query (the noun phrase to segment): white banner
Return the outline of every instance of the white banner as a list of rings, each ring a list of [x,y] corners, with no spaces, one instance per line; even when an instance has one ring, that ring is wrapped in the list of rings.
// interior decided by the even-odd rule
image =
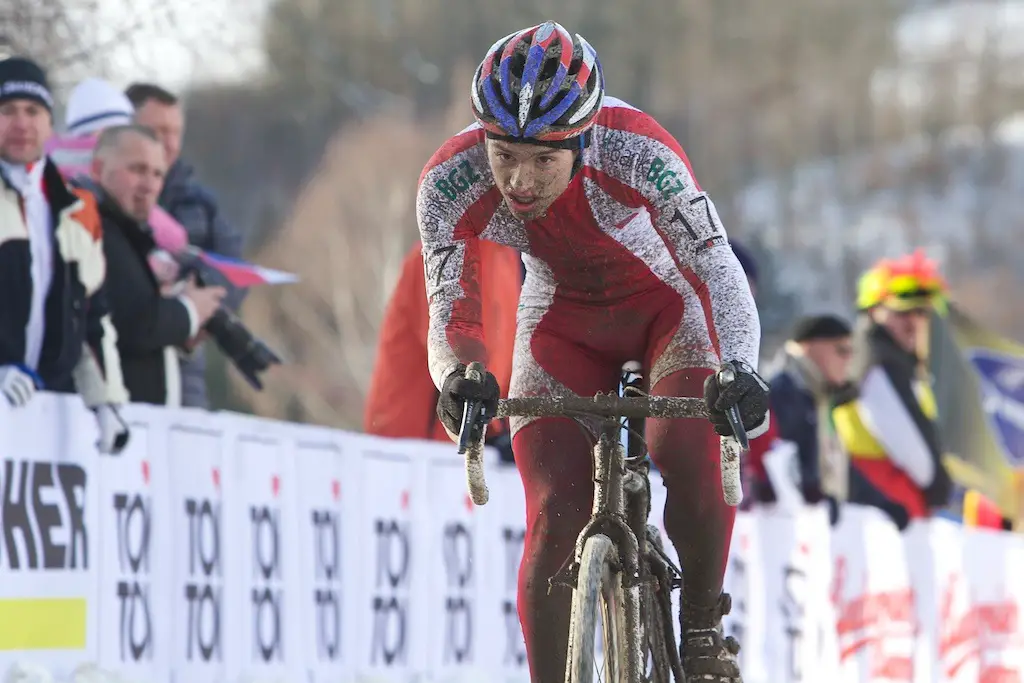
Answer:
[[[963,566],[963,537],[960,527],[947,520],[935,519],[927,521],[916,521],[903,533],[906,556],[914,560],[908,563],[909,576],[914,589],[918,633],[914,663],[914,683],[972,683],[979,680],[977,618],[972,606]]]
[[[121,456],[97,458],[100,528],[99,550],[100,574],[99,624],[101,665],[126,677],[156,683],[169,681],[171,667],[173,571],[171,484],[166,447],[158,411],[141,408],[130,413],[131,441]]]
[[[847,683],[913,683],[913,663],[917,625],[914,610],[914,594],[910,586],[900,533],[885,515],[877,509],[851,506],[842,510],[838,526],[831,539],[834,564],[832,584],[832,599],[836,615],[836,634],[838,639],[841,680]]]
[[[485,658],[488,653],[483,648],[484,634],[497,632],[494,623],[484,623],[488,616],[483,609],[485,597],[501,585],[490,578],[490,562],[485,561],[482,551],[484,529],[481,523],[481,510],[476,508],[466,493],[466,478],[464,466],[451,458],[451,448],[442,444],[424,445],[424,455],[428,464],[426,487],[430,512],[427,533],[431,539],[426,554],[431,589],[426,593],[428,614],[435,615],[428,631],[428,669],[439,683],[472,682],[486,679],[488,670],[494,671],[494,665]]]
[[[5,668],[18,659],[40,660],[59,673],[68,673],[80,662],[98,658],[97,634],[99,502],[98,472],[89,466],[96,461],[95,424],[90,424],[92,416],[77,403],[48,396],[16,411],[3,402],[0,412],[0,432],[3,436],[3,460],[0,472],[0,522],[3,532],[0,547],[0,666]]]
[[[226,573],[235,578],[226,585],[228,612],[225,619],[228,670],[236,680],[292,680],[303,676],[301,633],[302,612],[300,602],[299,524],[296,518],[298,490],[290,439],[279,430],[275,433],[249,421],[239,422],[234,448],[230,449],[225,492]]]
[[[1024,624],[1021,616],[1024,611],[1024,543],[1020,537],[994,531],[970,530],[964,536],[964,564],[976,625],[980,671],[978,680],[984,683],[1020,683],[1024,678]]]
[[[95,452],[96,424],[77,398],[41,395],[22,410],[0,405],[3,458],[0,468],[0,668],[16,663],[42,664],[63,681],[79,666],[96,666],[138,683],[224,682],[399,683],[528,683],[529,676],[516,602],[525,531],[525,501],[518,471],[488,458],[491,503],[479,509],[467,501],[462,461],[448,444],[388,440],[232,415],[133,406],[124,412],[133,429],[129,448],[117,458]],[[1024,602],[1024,539],[1006,532],[968,531],[943,519],[916,523],[902,534],[876,509],[844,507],[837,527],[829,528],[825,509],[757,510],[737,514],[725,584],[734,604],[724,628],[742,642],[741,661],[747,683],[839,681],[846,683],[1024,683],[1024,641],[1020,617]],[[656,473],[652,478],[652,522],[661,528],[666,493]]]
[[[763,576],[764,616],[764,663],[768,681],[790,681],[800,683],[837,679],[835,621],[829,598],[831,572],[830,533],[827,511],[823,505],[815,508],[805,508],[795,515],[781,510],[768,510],[759,516],[760,559]]]
[[[363,451],[360,486],[365,504],[358,543],[364,562],[358,604],[354,606],[359,626],[359,643],[356,664],[360,682],[410,681],[417,670],[422,670],[426,662],[427,634],[425,629],[440,629],[441,615],[430,615],[426,612],[429,584],[415,579],[426,575],[428,544],[422,519],[415,519],[413,508],[425,515],[428,511],[426,492],[419,484],[416,465],[423,465],[396,443],[368,442]]]
[[[225,599],[225,550],[227,527],[225,523],[224,502],[223,450],[226,445],[225,430],[211,418],[208,425],[173,423],[169,426],[167,459],[170,464],[173,576],[172,600],[173,624],[171,663],[174,680],[196,683],[220,683],[227,679],[225,653],[227,606]]]
[[[730,595],[732,602],[731,614],[724,619],[723,625],[726,635],[736,638],[741,644],[739,659],[745,683],[771,683],[765,660],[766,635],[764,627],[766,606],[764,564],[761,557],[761,532],[758,526],[758,517],[741,511],[736,517],[724,588]]]
[[[496,611],[499,625],[493,634],[491,646],[497,649],[494,661],[498,662],[496,680],[506,683],[530,683],[524,640],[518,617],[517,595],[518,589],[518,571],[523,552],[526,530],[525,526],[526,513],[525,496],[518,471],[507,467],[494,468],[488,476],[490,490],[493,508],[486,511],[494,520],[486,536],[491,577],[498,582],[494,594],[487,596],[490,609]]]
[[[309,430],[298,439],[295,451],[299,495],[297,499],[301,567],[300,596],[302,619],[302,659],[313,683],[346,681],[355,661],[355,634],[359,626],[350,607],[358,594],[358,580],[350,569],[354,563],[345,561],[348,556],[358,554],[359,548],[352,542],[356,528],[353,522],[360,513],[359,508],[350,503],[359,487],[359,481],[348,465],[357,461],[359,455],[339,446],[328,430]]]

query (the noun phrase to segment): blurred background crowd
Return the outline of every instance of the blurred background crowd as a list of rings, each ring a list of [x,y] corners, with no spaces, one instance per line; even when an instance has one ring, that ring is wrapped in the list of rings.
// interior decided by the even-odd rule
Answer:
[[[11,0],[0,12],[0,53],[32,61],[0,63],[0,82],[42,82],[50,94],[54,140],[92,139],[97,159],[64,176],[72,190],[96,188],[104,236],[114,223],[159,223],[160,209],[182,226],[192,247],[298,276],[296,284],[243,287],[202,258],[161,269],[159,229],[105,250],[125,294],[113,311],[126,387],[134,400],[151,391],[151,402],[250,412],[267,417],[403,436],[432,436],[431,415],[409,415],[410,431],[387,431],[368,397],[389,381],[411,387],[412,347],[381,363],[382,330],[415,338],[419,328],[401,303],[422,289],[414,205],[418,173],[439,144],[471,121],[467,92],[473,67],[495,38],[550,17],[587,37],[601,55],[610,93],[650,112],[683,144],[702,186],[711,194],[752,281],[762,320],[763,374],[773,379],[775,434],[763,437],[747,470],[757,502],[853,500],[881,506],[898,522],[936,512],[1011,527],[1024,509],[1024,346],[1024,301],[1016,295],[1024,282],[1024,84],[1024,1],[899,0],[867,3],[850,0],[650,0],[639,4],[574,0],[488,3],[459,0],[272,0],[256,3],[185,0]],[[872,417],[898,400],[912,423],[883,427]],[[149,312],[144,331],[134,322],[137,306]],[[117,405],[118,396],[94,397],[92,406]],[[76,146],[59,148],[67,172]],[[507,291],[517,291],[519,272],[510,267]],[[409,329],[388,328],[386,313]]]

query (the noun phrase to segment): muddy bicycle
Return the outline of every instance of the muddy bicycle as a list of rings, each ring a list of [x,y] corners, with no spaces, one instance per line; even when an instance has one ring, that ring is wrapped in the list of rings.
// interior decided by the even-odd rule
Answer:
[[[480,402],[466,402],[459,438],[459,453],[465,455],[469,495],[478,506],[486,503],[489,497],[482,462],[484,434],[488,420],[497,417],[601,417],[601,429],[594,448],[594,498],[591,518],[577,538],[574,553],[549,583],[573,589],[565,683],[593,683],[596,672],[607,683],[685,683],[674,629],[671,592],[681,586],[682,573],[665,552],[658,529],[648,524],[650,509],[649,460],[643,442],[644,418],[706,418],[705,405],[700,398],[654,397],[643,394],[639,363],[628,363],[623,367],[622,396],[601,393],[593,397],[547,396],[500,400],[497,415],[486,415]],[[737,438],[722,439],[722,483],[725,500],[735,507],[742,499],[739,466],[740,453],[749,446],[737,410],[732,410],[728,418]],[[482,381],[485,371],[482,365],[474,362],[466,368],[466,379]],[[725,386],[736,376],[728,366],[718,373],[718,381]],[[628,451],[621,443],[622,428],[627,429]],[[597,635],[601,637],[601,653],[596,649]]]

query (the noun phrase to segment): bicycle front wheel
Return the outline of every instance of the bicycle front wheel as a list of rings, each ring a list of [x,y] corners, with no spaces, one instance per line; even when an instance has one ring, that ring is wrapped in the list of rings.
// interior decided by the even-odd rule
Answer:
[[[626,600],[621,580],[621,572],[617,571],[618,552],[614,543],[606,536],[598,534],[586,540],[580,561],[577,584],[573,594],[566,679],[567,683],[618,683],[630,680],[630,643]],[[601,652],[597,648],[597,635],[601,637]]]

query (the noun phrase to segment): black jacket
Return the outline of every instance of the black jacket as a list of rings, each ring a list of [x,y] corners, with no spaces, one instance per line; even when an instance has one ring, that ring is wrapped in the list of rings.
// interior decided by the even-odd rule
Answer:
[[[189,339],[191,323],[188,310],[180,300],[163,296],[148,262],[148,255],[155,245],[149,226],[126,215],[113,200],[101,193],[99,207],[104,236],[104,250],[107,262],[107,278],[104,287],[118,338],[118,346],[125,383],[132,401],[163,405],[167,402],[168,371],[178,372],[177,367],[168,368],[165,357],[165,347],[181,347]]]

